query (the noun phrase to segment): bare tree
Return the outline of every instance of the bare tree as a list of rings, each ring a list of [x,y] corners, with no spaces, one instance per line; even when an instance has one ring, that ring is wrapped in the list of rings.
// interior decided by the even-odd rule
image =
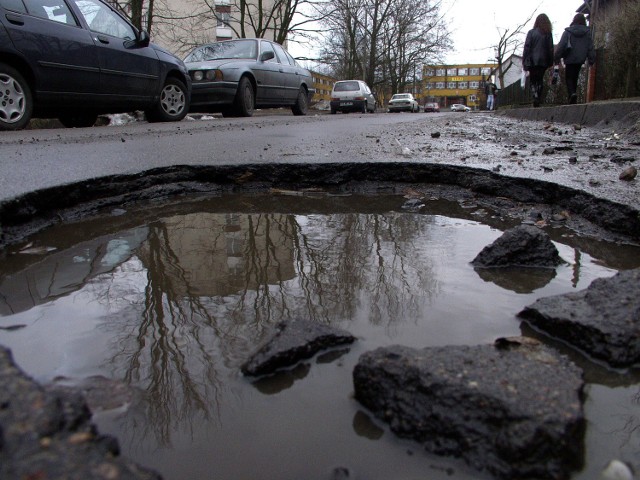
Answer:
[[[537,11],[533,11],[524,22],[512,28],[505,28],[497,27],[499,37],[498,42],[494,47],[494,54],[497,64],[492,74],[496,75],[501,89],[505,87],[504,82],[504,77],[513,65],[513,62],[505,63],[507,59],[521,49],[524,42],[523,38],[523,32]]]
[[[339,0],[325,4],[322,23],[328,33],[325,37],[322,52],[322,61],[332,66],[333,74],[340,78],[361,78],[374,87],[382,87],[394,92],[404,89],[406,85],[414,80],[416,72],[421,70],[420,65],[437,56],[450,47],[449,34],[441,12],[441,0]]]

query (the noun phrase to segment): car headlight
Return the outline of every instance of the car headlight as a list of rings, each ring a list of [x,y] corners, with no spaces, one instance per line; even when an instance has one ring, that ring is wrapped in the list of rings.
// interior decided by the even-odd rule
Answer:
[[[223,75],[221,71],[216,69],[210,70],[198,70],[192,72],[192,79],[197,82],[205,80],[208,81],[218,81],[223,79]]]

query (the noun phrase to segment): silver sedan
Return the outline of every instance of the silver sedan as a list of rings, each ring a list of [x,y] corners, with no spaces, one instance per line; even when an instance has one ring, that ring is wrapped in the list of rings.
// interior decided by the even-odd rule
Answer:
[[[315,92],[311,73],[298,65],[293,57],[279,44],[262,39],[238,39],[203,45],[193,50],[185,59],[193,85],[190,112],[220,112],[225,116],[251,117],[257,108],[290,107],[294,115],[306,115],[311,97]]]

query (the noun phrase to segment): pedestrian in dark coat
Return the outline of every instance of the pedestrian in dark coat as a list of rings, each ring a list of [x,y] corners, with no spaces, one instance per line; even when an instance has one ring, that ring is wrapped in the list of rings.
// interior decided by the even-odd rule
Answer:
[[[577,85],[580,72],[582,66],[587,59],[590,65],[595,64],[595,51],[589,27],[586,26],[586,20],[584,15],[579,13],[575,15],[570,26],[565,29],[555,51],[554,59],[556,64],[562,59],[565,65],[565,76],[568,96],[570,105],[577,103]]]
[[[534,107],[538,107],[542,101],[543,95],[543,80],[546,70],[553,65],[554,51],[551,22],[546,14],[539,14],[536,19],[533,27],[527,34],[524,46],[523,55],[523,69],[529,73],[531,90]]]

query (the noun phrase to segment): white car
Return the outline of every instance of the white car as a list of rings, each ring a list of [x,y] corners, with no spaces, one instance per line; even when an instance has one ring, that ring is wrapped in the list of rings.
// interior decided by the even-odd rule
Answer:
[[[346,112],[353,111],[364,113],[370,112],[375,114],[376,104],[376,100],[370,88],[364,81],[358,80],[343,80],[335,83],[332,90],[330,105],[331,114],[335,114],[338,111]]]
[[[419,112],[419,105],[411,93],[404,93],[400,94],[394,94],[390,100],[388,104],[388,108],[389,112],[393,112],[408,111],[414,113]]]
[[[465,105],[461,104],[452,104],[451,107],[451,111],[471,112],[471,108]]]

